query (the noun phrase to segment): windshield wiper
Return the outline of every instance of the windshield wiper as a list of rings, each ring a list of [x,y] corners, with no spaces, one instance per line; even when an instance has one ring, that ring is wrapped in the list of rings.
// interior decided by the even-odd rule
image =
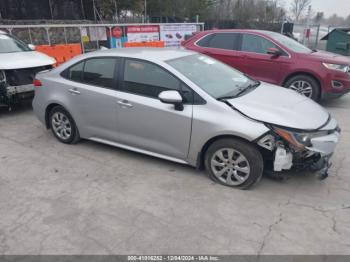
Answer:
[[[217,98],[217,100],[222,101],[226,101],[224,100],[235,98],[240,96],[250,90],[253,89],[257,88],[261,83],[260,81],[257,81],[252,84],[251,84],[244,88],[240,88],[237,93],[236,93],[233,95],[228,96],[224,96]]]

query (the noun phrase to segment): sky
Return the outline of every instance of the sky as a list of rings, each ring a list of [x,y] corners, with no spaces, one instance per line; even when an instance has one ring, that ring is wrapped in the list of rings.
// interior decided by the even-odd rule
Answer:
[[[350,0],[312,0],[312,6],[313,12],[324,12],[325,16],[329,16],[334,14],[334,13],[338,15],[339,16],[347,17],[350,13]],[[291,5],[292,0],[284,0],[286,8],[290,8],[290,3]]]

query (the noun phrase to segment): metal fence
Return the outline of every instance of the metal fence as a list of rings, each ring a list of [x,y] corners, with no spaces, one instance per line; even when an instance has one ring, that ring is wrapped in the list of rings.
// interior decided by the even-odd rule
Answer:
[[[113,28],[120,27],[123,35],[127,35],[127,28],[130,26],[152,26],[171,25],[175,26],[186,25],[192,25],[196,26],[196,31],[200,31],[204,30],[204,23],[146,23],[131,23],[127,24],[47,24],[25,25],[0,25],[0,30],[6,31],[10,34],[15,36],[25,42],[35,45],[53,45],[58,44],[81,43],[83,52],[98,49],[102,46],[109,46],[113,44],[107,42],[112,39],[87,41],[84,40],[85,31],[94,28],[106,28],[107,34],[112,35]]]
[[[317,49],[325,50],[326,48],[326,41],[321,41],[321,39],[329,33],[332,29],[331,27],[327,26],[323,26],[318,24],[314,25],[298,24],[294,24],[294,37],[301,43],[302,43],[310,48]],[[305,34],[307,29],[310,29],[309,34]]]

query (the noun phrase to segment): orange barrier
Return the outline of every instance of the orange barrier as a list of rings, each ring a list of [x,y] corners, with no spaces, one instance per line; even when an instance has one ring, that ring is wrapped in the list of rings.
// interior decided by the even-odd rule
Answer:
[[[38,51],[48,55],[56,59],[57,63],[56,65],[59,65],[82,53],[81,45],[79,44],[63,44],[59,45],[56,45],[52,46],[46,45],[42,45],[36,46],[36,51]]]
[[[127,42],[123,44],[123,47],[127,47],[125,48],[132,47],[156,47],[161,48],[165,47],[165,45],[164,41],[155,41],[151,42]]]

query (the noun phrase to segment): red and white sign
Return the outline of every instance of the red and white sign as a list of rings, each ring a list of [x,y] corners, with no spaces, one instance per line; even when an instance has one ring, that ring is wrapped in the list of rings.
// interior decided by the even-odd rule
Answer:
[[[142,26],[128,26],[127,28],[127,32],[128,42],[144,42],[159,41],[159,26],[155,26],[145,25],[146,26],[140,25]]]

